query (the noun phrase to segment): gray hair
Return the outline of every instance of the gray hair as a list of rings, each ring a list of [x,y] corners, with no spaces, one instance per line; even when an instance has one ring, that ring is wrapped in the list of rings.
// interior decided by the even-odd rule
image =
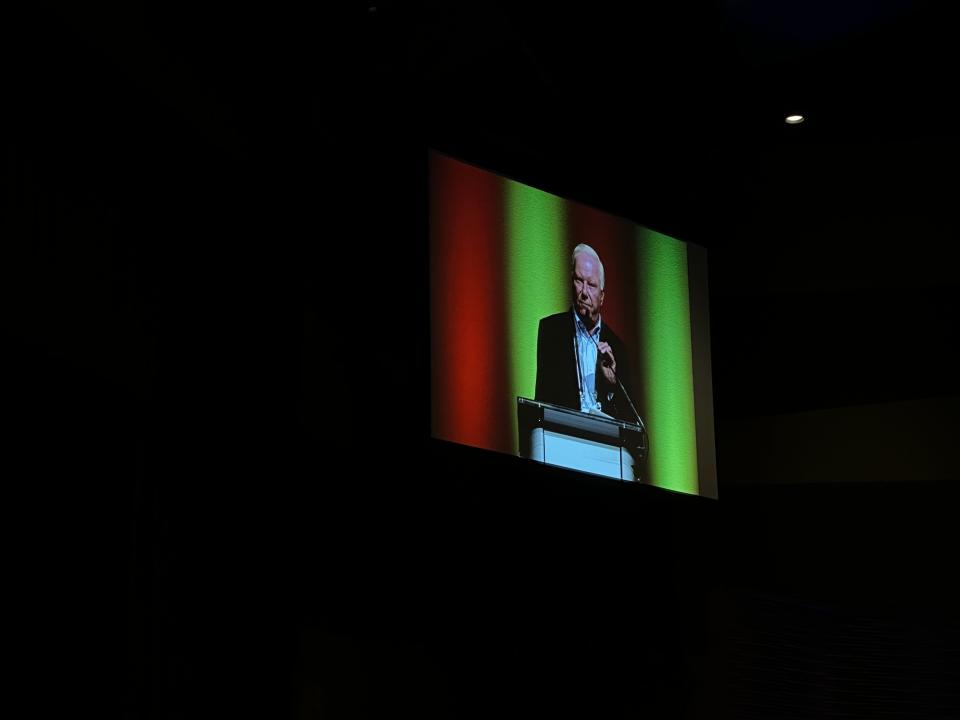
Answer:
[[[585,254],[592,258],[597,264],[599,269],[600,289],[603,290],[605,285],[605,274],[603,264],[595,250],[590,246],[581,242],[574,248],[571,259],[571,270],[575,269],[576,257],[581,254]]]

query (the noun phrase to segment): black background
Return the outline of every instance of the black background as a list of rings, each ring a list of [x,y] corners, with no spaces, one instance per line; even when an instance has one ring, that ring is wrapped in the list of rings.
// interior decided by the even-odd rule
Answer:
[[[775,14],[754,3],[699,3],[625,11],[609,3],[565,11],[543,4],[441,7],[426,3],[351,4],[298,16],[255,10],[109,4],[9,12],[4,22],[3,343],[7,363],[9,610],[18,685],[39,713],[95,711],[127,717],[371,717],[410,711],[424,717],[539,715],[694,717],[949,717],[956,714],[955,464],[951,445],[957,397],[956,133],[951,116],[956,55],[946,11],[927,3],[786,6]],[[720,502],[591,480],[429,440],[425,162],[429,146],[702,245],[709,251]],[[799,103],[809,122],[789,129],[780,118]],[[809,443],[830,418],[831,444]]]

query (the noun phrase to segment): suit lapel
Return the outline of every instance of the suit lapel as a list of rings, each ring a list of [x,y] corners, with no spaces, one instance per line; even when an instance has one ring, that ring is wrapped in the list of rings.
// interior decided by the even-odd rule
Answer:
[[[568,331],[566,337],[568,351],[566,355],[569,361],[570,377],[573,380],[572,389],[573,396],[576,400],[578,410],[580,400],[578,392],[579,387],[578,366],[578,351],[576,339],[576,322],[572,309],[568,314]]]

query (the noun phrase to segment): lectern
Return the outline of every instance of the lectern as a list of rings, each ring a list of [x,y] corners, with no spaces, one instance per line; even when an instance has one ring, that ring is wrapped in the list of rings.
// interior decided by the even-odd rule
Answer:
[[[647,454],[647,436],[643,426],[529,399],[518,396],[517,405],[520,455],[544,463],[629,481],[642,481],[642,462]]]

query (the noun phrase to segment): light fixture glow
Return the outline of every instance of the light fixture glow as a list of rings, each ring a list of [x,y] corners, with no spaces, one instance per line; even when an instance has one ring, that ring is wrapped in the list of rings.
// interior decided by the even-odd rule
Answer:
[[[798,124],[804,121],[804,115],[795,114],[794,115],[790,115],[785,118],[785,122],[788,124]]]

